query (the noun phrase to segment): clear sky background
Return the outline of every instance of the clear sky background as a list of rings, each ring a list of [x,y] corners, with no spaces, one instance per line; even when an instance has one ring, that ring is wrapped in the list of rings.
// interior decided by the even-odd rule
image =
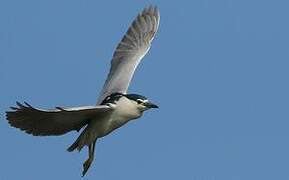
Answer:
[[[0,157],[0,180],[21,180],[81,179],[82,164],[87,156],[87,151],[68,153],[65,149],[79,136],[75,131],[59,137],[33,137],[9,126],[5,118],[4,112],[17,101],[26,101],[39,108],[66,107],[95,104],[109,69],[110,61],[113,51],[134,18],[146,5],[155,4],[159,6],[161,14],[161,21],[159,30],[149,53],[141,63],[135,75],[129,92],[143,94],[160,106],[160,110],[150,110],[139,120],[129,123],[108,136],[98,141],[96,148],[96,158],[85,179],[136,179],[140,180],[157,179],[174,180],[178,179],[203,180],[254,180],[289,179],[289,83],[289,22],[289,2],[285,0],[186,0],[175,1],[159,0],[153,1],[137,0],[108,1],[86,0],[51,0],[47,1],[31,0],[0,0],[0,119],[1,144]]]

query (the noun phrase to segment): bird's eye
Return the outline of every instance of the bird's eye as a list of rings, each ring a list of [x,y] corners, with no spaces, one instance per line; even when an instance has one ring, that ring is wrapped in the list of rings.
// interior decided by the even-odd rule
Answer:
[[[144,101],[138,99],[137,102],[139,104],[140,104]]]

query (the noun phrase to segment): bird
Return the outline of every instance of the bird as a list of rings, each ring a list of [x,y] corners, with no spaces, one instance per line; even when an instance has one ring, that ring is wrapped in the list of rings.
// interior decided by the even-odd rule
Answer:
[[[11,126],[19,129],[34,136],[56,136],[63,135],[71,131],[81,132],[77,139],[67,149],[68,153],[76,150],[81,151],[86,146],[88,150],[88,157],[83,165],[82,177],[85,176],[94,159],[95,149],[97,140],[109,134],[115,130],[121,127],[130,121],[140,118],[144,112],[150,109],[159,107],[144,96],[139,94],[128,93],[127,91],[136,69],[143,58],[148,52],[159,26],[160,18],[159,7],[150,5],[144,8],[133,21],[114,51],[109,72],[106,80],[95,105],[89,106],[64,108],[66,107],[56,107],[53,109],[42,109],[36,108],[26,102],[21,103],[16,101],[16,107],[10,107],[10,110],[6,111],[6,118]]]

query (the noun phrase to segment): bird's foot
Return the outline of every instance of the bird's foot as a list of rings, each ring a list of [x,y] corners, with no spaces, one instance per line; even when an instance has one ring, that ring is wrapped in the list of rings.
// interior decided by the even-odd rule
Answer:
[[[86,174],[92,162],[92,159],[87,159],[83,164],[83,168],[82,177]]]

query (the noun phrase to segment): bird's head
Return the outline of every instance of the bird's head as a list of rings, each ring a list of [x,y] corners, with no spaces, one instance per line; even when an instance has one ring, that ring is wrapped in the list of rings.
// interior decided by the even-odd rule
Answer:
[[[124,96],[133,102],[137,107],[140,111],[145,111],[152,108],[159,108],[158,106],[152,103],[144,96],[136,94],[128,94],[124,95]]]
[[[144,96],[136,94],[129,94],[117,93],[113,93],[105,98],[102,102],[101,105],[108,104],[116,104],[120,105],[124,107],[131,107],[133,106],[129,106],[133,104],[134,109],[135,108],[140,112],[142,112],[152,108],[158,108],[158,106],[152,103]],[[122,99],[124,96],[126,100]],[[127,101],[128,100],[130,101]]]

